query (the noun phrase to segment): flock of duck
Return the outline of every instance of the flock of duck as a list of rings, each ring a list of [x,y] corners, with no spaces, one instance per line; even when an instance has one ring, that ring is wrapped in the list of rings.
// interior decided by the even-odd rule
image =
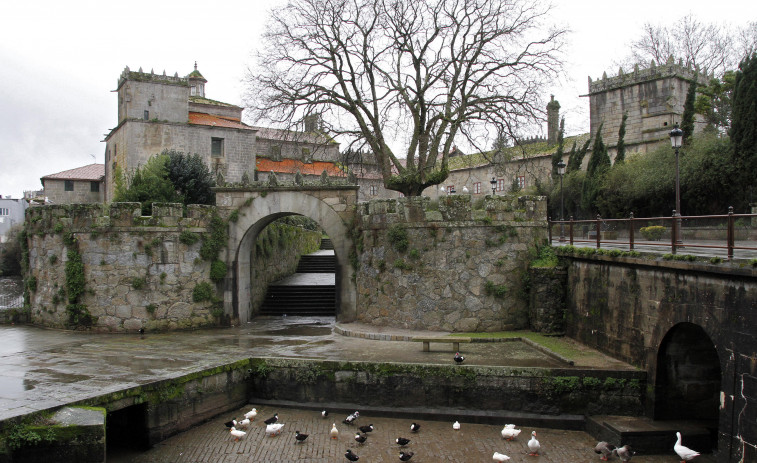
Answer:
[[[602,440],[595,446],[594,451],[600,455],[600,459],[606,461],[614,455],[622,462],[629,462],[635,453],[629,445],[616,447]],[[245,437],[247,433],[241,429],[247,429],[254,420],[258,413],[256,407],[244,414],[244,419],[239,421],[233,419],[225,423],[235,441]],[[682,445],[680,432],[676,432],[677,440],[674,446],[674,450],[684,463],[693,459],[700,454]],[[266,425],[265,435],[271,437],[277,436],[281,434],[284,424],[278,422],[278,412],[262,422]],[[398,456],[400,461],[409,461],[414,457],[414,452],[402,449],[412,441],[406,437],[400,436],[395,439],[395,443],[401,448]],[[356,443],[361,444],[366,442],[369,434],[374,430],[373,424],[358,426],[354,436]],[[511,441],[521,433],[521,429],[516,429],[516,424],[506,424],[501,431],[502,438]],[[538,456],[542,446],[536,437],[536,431],[532,431],[530,439],[527,444],[530,456]],[[360,415],[358,410],[346,417],[342,422],[348,425],[355,425]],[[495,451],[492,457],[494,462],[504,462],[512,459],[508,455]],[[351,449],[347,449],[344,455],[348,461],[356,462],[361,458]],[[310,435],[295,430],[295,444],[305,442]],[[339,435],[339,430],[334,422],[330,431],[330,439],[337,439]],[[419,432],[421,425],[414,422],[410,426],[410,432],[415,433]],[[456,431],[461,429],[461,424],[456,420],[451,427]],[[327,419],[329,414],[326,409],[321,412],[321,418]]]

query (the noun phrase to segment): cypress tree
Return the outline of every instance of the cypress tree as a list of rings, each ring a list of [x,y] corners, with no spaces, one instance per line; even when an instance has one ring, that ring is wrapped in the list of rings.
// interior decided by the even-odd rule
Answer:
[[[757,53],[752,53],[752,55],[744,59],[740,64],[736,75],[733,93],[732,108],[732,122],[729,134],[733,149],[732,155],[734,167],[739,176],[736,191],[742,191],[746,193],[755,185],[754,174],[757,167]],[[740,199],[742,203],[733,205],[744,207],[750,199],[746,196]]]
[[[684,105],[684,111],[682,116],[681,129],[683,132],[683,144],[688,145],[690,141],[690,137],[693,135],[694,129],[694,123],[695,111],[694,104],[696,99],[697,75],[691,83],[690,81]]]
[[[564,155],[564,123],[566,119],[562,118],[560,124],[559,131],[557,135],[557,148],[551,159],[552,167],[552,178],[556,180],[559,176],[558,172],[557,165],[562,159]]]
[[[576,147],[576,142],[574,139],[573,144],[568,156],[568,161],[566,169],[566,174],[576,170],[580,170],[580,165],[576,165],[576,160],[577,154]]]
[[[618,133],[617,152],[614,163],[615,165],[623,163],[625,158],[625,143],[624,139],[626,131],[626,123],[628,116],[625,112],[622,117],[621,125],[620,125]]]
[[[585,210],[596,210],[596,199],[599,195],[606,172],[610,169],[611,163],[606,146],[603,141],[601,134],[603,124],[600,123],[592,149],[592,153],[587,166],[587,173],[583,184],[581,201],[582,205]]]

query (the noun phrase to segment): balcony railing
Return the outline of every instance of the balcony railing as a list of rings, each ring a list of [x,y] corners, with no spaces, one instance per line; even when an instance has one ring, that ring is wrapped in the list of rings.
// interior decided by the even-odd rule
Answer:
[[[632,213],[627,219],[604,219],[599,216],[590,220],[549,220],[549,241],[554,245],[594,246],[598,249],[603,247],[653,252],[668,252],[676,254],[685,248],[687,253],[716,256],[725,254],[728,260],[734,259],[734,252],[740,258],[757,258],[757,214],[734,214],[730,207],[728,213],[723,215],[681,216],[674,214],[668,217],[635,218]]]

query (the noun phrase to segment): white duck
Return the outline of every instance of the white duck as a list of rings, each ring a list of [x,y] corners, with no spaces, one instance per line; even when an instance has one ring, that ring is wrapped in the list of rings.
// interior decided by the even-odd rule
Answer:
[[[682,462],[689,461],[700,455],[699,453],[686,447],[682,445],[682,438],[680,432],[676,432],[677,440],[674,446],[674,450],[682,460]]]
[[[334,422],[332,425],[332,428],[330,432],[331,439],[337,439],[339,434],[339,432]]]
[[[621,461],[626,462],[630,461],[635,453],[628,444],[613,450],[613,454],[618,456]]]
[[[281,431],[284,425],[283,423],[271,423],[273,424],[266,425],[266,429],[265,431],[266,435],[273,437],[274,436],[278,435]]]
[[[612,455],[615,448],[614,446],[605,441],[601,441],[596,444],[594,449],[595,453],[599,454],[601,460],[608,461],[608,457]]]
[[[461,427],[459,422],[457,421],[455,421],[453,425],[453,430],[459,430],[460,428]]]
[[[499,462],[503,462],[512,459],[508,456],[495,451],[493,455],[493,461]]]
[[[509,440],[511,440],[519,435],[521,431],[520,429],[515,429],[515,424],[506,424],[502,430],[501,432],[502,438]]]
[[[235,439],[233,440],[237,441],[241,438],[243,438],[246,434],[246,432],[239,430],[232,426],[230,429],[230,433]]]
[[[245,413],[244,416],[245,418],[251,420],[249,421],[254,421],[254,419],[257,415],[257,411],[256,408],[252,408],[249,412]]]
[[[531,435],[531,439],[528,442],[528,446],[530,451],[529,455],[533,456],[537,456],[540,449],[540,444],[538,440],[536,438],[536,431],[532,431]]]
[[[250,419],[246,418],[237,423],[237,426],[246,429],[248,428],[251,422]]]

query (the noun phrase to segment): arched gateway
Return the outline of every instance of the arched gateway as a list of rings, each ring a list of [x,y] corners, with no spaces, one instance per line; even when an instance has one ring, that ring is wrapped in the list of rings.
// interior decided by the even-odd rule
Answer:
[[[302,215],[315,220],[332,240],[336,259],[336,316],[339,321],[354,321],[356,314],[356,289],[353,279],[353,271],[348,258],[353,247],[348,228],[353,225],[356,212],[358,186],[353,185],[345,186],[300,186],[290,186],[255,188],[220,188],[216,190],[216,201],[218,206],[235,212],[235,221],[230,221],[226,261],[230,269],[225,282],[224,301],[224,311],[241,322],[249,321],[251,315],[250,290],[253,284],[250,275],[251,253],[258,234],[273,221],[286,215]]]

